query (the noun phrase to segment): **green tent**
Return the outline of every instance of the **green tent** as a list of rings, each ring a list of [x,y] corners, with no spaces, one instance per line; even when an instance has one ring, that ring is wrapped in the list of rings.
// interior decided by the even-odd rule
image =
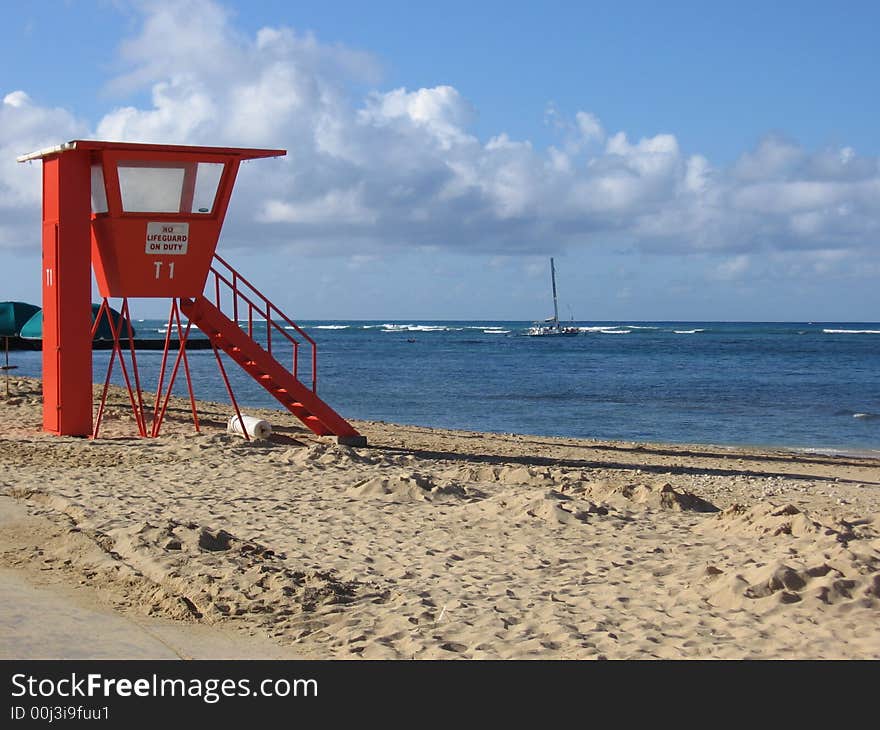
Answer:
[[[42,340],[42,329],[43,319],[42,310],[38,310],[22,327],[19,335],[22,339],[31,340]],[[102,316],[94,338],[96,340],[113,340],[109,319],[106,312]],[[128,329],[120,313],[111,308],[114,324],[118,329],[121,322],[123,324],[120,334],[120,339],[128,339]],[[101,307],[100,304],[93,303],[91,306],[92,310],[92,321],[93,325]],[[134,336],[134,328],[131,332]]]
[[[39,307],[28,303],[15,301],[0,302],[0,336],[3,340],[5,355],[4,364],[1,369],[5,372],[6,396],[9,397],[9,388],[8,371],[18,366],[9,366],[9,338],[18,338],[22,328],[34,314],[40,311]]]
[[[40,307],[28,303],[15,301],[5,301],[0,303],[0,337],[18,337],[22,328],[34,314],[40,311]]]

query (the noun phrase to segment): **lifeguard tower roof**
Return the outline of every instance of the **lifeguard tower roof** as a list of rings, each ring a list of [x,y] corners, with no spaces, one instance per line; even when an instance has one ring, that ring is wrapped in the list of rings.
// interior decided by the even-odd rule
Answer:
[[[115,142],[92,140],[74,140],[43,149],[17,157],[18,163],[42,158],[73,150],[109,150],[155,152],[165,152],[202,155],[221,155],[229,157],[236,157],[240,160],[282,156],[286,155],[286,150],[195,146]]]

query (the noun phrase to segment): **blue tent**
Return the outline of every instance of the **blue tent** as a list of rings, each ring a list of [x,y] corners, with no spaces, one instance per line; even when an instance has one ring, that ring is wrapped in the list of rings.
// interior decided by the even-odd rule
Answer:
[[[31,340],[42,340],[43,313],[39,310],[21,327],[19,335],[22,339]],[[94,340],[113,340],[109,319],[106,312],[102,316],[95,335]],[[120,333],[120,339],[128,339],[128,329],[120,313],[115,310],[111,309],[114,324],[118,329],[121,322],[123,326]],[[93,325],[100,310],[101,304],[92,303],[92,321]],[[134,327],[131,334],[134,335]]]

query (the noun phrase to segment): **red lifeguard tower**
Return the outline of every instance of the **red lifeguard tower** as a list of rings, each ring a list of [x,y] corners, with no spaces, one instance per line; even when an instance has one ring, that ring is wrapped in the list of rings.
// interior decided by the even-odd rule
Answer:
[[[242,418],[219,354],[224,351],[315,434],[336,436],[341,443],[364,446],[366,439],[317,396],[317,343],[214,252],[241,161],[287,154],[282,150],[157,145],[78,140],[18,157],[19,162],[42,159],[43,185],[43,429],[59,435],[97,436],[114,362],[118,356],[141,436],[158,435],[179,366],[184,365],[196,430],[199,426],[185,346],[192,323],[207,334],[238,418]],[[104,308],[109,309],[109,297],[121,297],[123,321],[128,321],[128,297],[171,298],[171,307],[155,404],[149,430],[130,326],[127,338],[121,323],[114,327],[114,346],[97,415],[93,420],[91,276],[92,265]],[[311,351],[307,384],[299,378],[299,348],[305,343]],[[166,369],[174,328],[178,335],[176,359],[164,393]],[[292,368],[282,365],[274,355],[292,347]],[[128,339],[129,367],[123,356],[122,341]],[[184,328],[180,313],[188,319]]]

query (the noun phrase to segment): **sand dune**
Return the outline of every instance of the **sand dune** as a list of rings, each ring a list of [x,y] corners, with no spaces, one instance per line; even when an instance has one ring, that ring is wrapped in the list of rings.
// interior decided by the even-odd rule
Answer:
[[[0,539],[0,566],[92,587],[107,605],[124,614],[169,617],[185,625],[205,624],[251,634],[309,658],[880,658],[880,460],[781,450],[601,442],[450,431],[371,422],[356,424],[369,438],[368,448],[347,448],[309,435],[289,414],[268,410],[247,411],[273,425],[269,441],[249,442],[226,432],[227,405],[200,403],[203,432],[194,434],[187,403],[174,402],[160,439],[137,439],[125,398],[114,391],[100,440],[59,438],[40,433],[39,382],[13,377],[11,398],[0,400],[0,495],[16,499],[45,528],[5,528]]]

